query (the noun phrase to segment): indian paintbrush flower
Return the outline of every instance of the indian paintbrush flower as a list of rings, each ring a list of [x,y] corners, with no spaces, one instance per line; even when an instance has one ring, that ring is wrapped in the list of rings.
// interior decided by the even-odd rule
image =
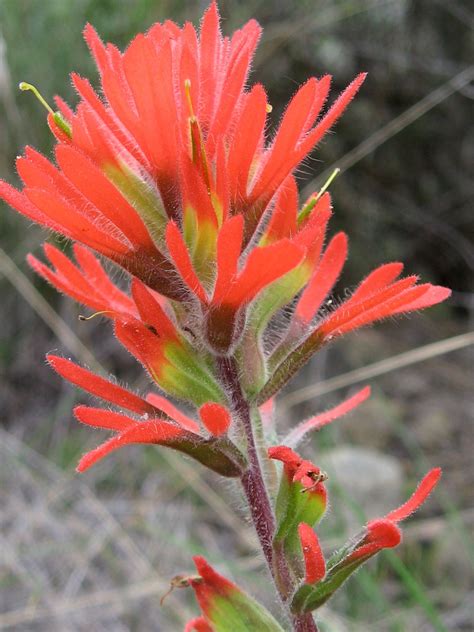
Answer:
[[[368,522],[362,533],[355,537],[340,550],[335,553],[326,563],[322,555],[317,536],[309,525],[303,523],[299,524],[299,533],[305,562],[306,574],[304,582],[292,598],[292,609],[296,612],[312,611],[324,604],[350,575],[362,564],[383,549],[396,547],[401,541],[402,535],[397,524],[407,518],[422,505],[436,486],[441,476],[441,468],[435,468],[426,474],[413,494],[405,503],[382,518],[375,519]]]
[[[327,305],[348,256],[348,238],[341,232],[326,240],[333,205],[327,189],[333,178],[300,205],[295,170],[336,122],[364,82],[365,74],[361,74],[327,107],[332,77],[310,78],[293,95],[271,140],[267,134],[271,109],[263,85],[249,83],[250,64],[262,30],[253,19],[230,37],[222,36],[215,2],[206,10],[199,32],[188,22],[181,28],[169,20],[137,35],[123,53],[112,44],[104,44],[92,26],[86,25],[84,36],[100,73],[100,93],[94,90],[88,80],[74,73],[70,76],[79,100],[74,109],[56,96],[57,112],[48,106],[48,123],[57,140],[52,161],[28,146],[16,164],[23,186],[21,192],[0,180],[0,197],[29,219],[73,241],[73,260],[48,242],[43,249],[50,266],[29,254],[31,268],[55,287],[94,312],[82,321],[101,314],[112,323],[117,340],[143,365],[157,390],[143,397],[62,357],[48,355],[49,364],[63,377],[113,408],[78,406],[74,412],[79,422],[115,432],[114,436],[81,459],[78,468],[82,472],[114,450],[133,443],[150,443],[182,451],[219,475],[240,479],[268,566],[295,630],[315,631],[315,625],[309,611],[321,605],[356,567],[380,550],[401,541],[397,524],[422,503],[440,476],[434,469],[410,501],[384,518],[369,522],[362,534],[326,563],[314,528],[326,512],[327,500],[324,472],[292,450],[305,436],[360,405],[369,395],[368,386],[338,406],[296,425],[282,441],[273,427],[271,448],[264,441],[273,397],[311,356],[332,339],[387,317],[429,307],[449,297],[449,289],[419,283],[414,274],[401,279],[402,263],[387,263],[369,274],[350,297],[331,310]],[[203,615],[186,626],[189,631],[282,630],[270,614],[200,558],[194,558],[199,575],[183,582],[194,587]],[[271,459],[284,462],[277,498],[270,498],[261,468],[271,468]],[[128,291],[113,282],[97,255],[124,269],[130,278]],[[255,433],[263,444],[256,446]]]
[[[186,627],[187,631],[223,632],[251,630],[266,632],[280,632],[284,630],[271,615],[251,597],[230,581],[215,571],[204,558],[197,556],[193,558],[198,574],[190,577],[187,583],[193,588],[202,611],[202,617],[189,622]],[[185,582],[181,581],[180,585],[184,588]]]

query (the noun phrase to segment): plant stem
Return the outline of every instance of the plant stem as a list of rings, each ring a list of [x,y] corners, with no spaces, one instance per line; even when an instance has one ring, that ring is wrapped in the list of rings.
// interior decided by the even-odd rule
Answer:
[[[234,360],[230,358],[220,358],[221,377],[231,396],[234,409],[242,424],[245,432],[247,443],[247,451],[249,462],[249,467],[242,477],[242,483],[249,505],[251,515],[265,557],[270,570],[273,575],[273,552],[272,543],[275,526],[274,516],[263,478],[252,426],[249,406],[242,392],[238,375],[238,371]]]
[[[294,632],[318,632],[318,628],[315,622],[311,613],[306,614],[294,615],[293,620]]]
[[[285,605],[293,588],[290,574],[282,550],[273,550],[273,537],[275,530],[275,519],[263,476],[252,425],[250,408],[241,388],[237,367],[234,358],[224,357],[219,360],[221,378],[231,396],[233,407],[243,426],[247,442],[247,451],[249,466],[241,478],[245,495],[247,499],[252,520],[263,552],[280,597]],[[319,632],[311,614],[303,615],[290,615],[295,632]]]

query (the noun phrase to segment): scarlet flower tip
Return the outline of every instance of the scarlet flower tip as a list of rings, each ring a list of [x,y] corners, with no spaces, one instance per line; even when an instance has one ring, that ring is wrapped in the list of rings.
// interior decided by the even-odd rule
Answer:
[[[180,230],[175,222],[172,220],[168,222],[165,233],[166,243],[171,257],[175,265],[177,270],[181,276],[185,285],[192,291],[201,302],[206,303],[207,297],[204,289],[200,281],[192,264],[190,255]]]
[[[32,253],[28,253],[26,256],[26,261],[32,270],[38,274],[40,274],[41,266],[43,265]]]
[[[295,316],[303,325],[308,325],[318,312],[332,290],[343,268],[348,252],[348,240],[345,233],[341,232],[333,237],[325,251],[319,263],[316,268],[310,281],[300,298],[296,307]]]
[[[310,525],[301,522],[298,527],[298,531],[304,558],[305,568],[305,584],[313,584],[323,579],[326,572],[326,565],[323,553],[317,535]]]
[[[184,630],[184,632],[215,632],[214,630],[206,620],[204,617],[198,617],[191,620],[186,623]]]
[[[65,358],[61,358],[61,356],[57,356],[51,353],[47,353],[46,356],[46,360],[50,366],[52,366],[54,370],[59,372],[58,367],[60,367],[62,362],[67,362],[69,361]]]
[[[285,443],[295,446],[310,432],[318,431],[324,426],[345,415],[355,409],[370,397],[371,391],[370,385],[365,387],[351,397],[340,404],[301,423],[294,428],[284,439]]]
[[[216,592],[223,594],[227,593],[231,589],[238,590],[231,582],[216,572],[203,556],[194,556],[193,558],[198,574],[202,579],[205,585],[206,585]],[[197,583],[196,587],[199,589],[202,584]]]
[[[212,570],[212,568],[208,563],[206,559],[202,556],[197,555],[192,557],[194,563],[197,571],[199,575],[203,576],[206,572],[208,569]]]
[[[226,433],[231,423],[231,418],[228,409],[218,403],[208,402],[203,405],[199,410],[199,414],[204,425],[211,434],[217,437]]]
[[[116,412],[94,407],[82,405],[78,405],[72,410],[77,420],[87,425],[99,428],[121,432],[133,427],[137,424],[136,420],[121,413]]]
[[[278,446],[273,446],[268,449],[268,454],[269,458],[281,461],[288,464],[295,464],[301,462],[301,457],[297,453],[287,446],[283,445]]]
[[[367,545],[373,544],[380,548],[395,548],[401,541],[402,537],[400,529],[391,521],[386,519],[373,520],[367,525],[368,533],[366,539]]]
[[[398,526],[392,521],[383,518],[369,522],[366,528],[366,535],[360,543],[344,561],[349,564],[355,561],[367,559],[385,548],[394,548],[401,542],[402,534]]]
[[[284,465],[284,475],[290,484],[297,483],[301,484],[305,489],[321,499],[325,508],[327,493],[323,483],[327,479],[327,475],[311,462],[303,459],[297,453],[287,446],[282,445],[269,448],[268,454],[270,458],[282,461]]]
[[[95,450],[87,453],[79,460],[79,462],[76,467],[76,473],[83,473],[92,466],[95,462],[101,458],[101,457],[95,454]]]
[[[409,516],[421,506],[432,492],[438,483],[442,475],[442,471],[440,467],[431,469],[422,480],[413,494],[405,503],[395,510],[386,515],[385,519],[395,523],[397,523],[405,519]]]
[[[93,25],[87,22],[83,29],[83,37],[91,52],[94,54],[94,49],[98,43],[103,46],[102,41],[96,30]]]
[[[421,298],[420,303],[420,308],[424,307],[428,307],[442,302],[449,298],[452,294],[452,290],[443,286],[434,286],[430,285],[427,293]]]

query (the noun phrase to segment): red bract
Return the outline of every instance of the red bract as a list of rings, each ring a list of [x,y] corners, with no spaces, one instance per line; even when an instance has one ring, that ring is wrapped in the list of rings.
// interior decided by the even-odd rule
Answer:
[[[419,508],[425,501],[437,484],[441,476],[441,468],[434,468],[423,479],[410,499],[400,507],[381,518],[370,521],[366,526],[363,533],[350,541],[346,545],[342,550],[336,552],[326,563],[322,554],[317,536],[309,525],[303,523],[299,525],[299,534],[305,565],[305,579],[293,596],[292,605],[293,612],[305,612],[314,610],[323,605],[358,567],[377,553],[386,548],[394,548],[401,542],[402,536],[398,523],[406,518]]]
[[[276,393],[311,357],[321,346],[339,336],[385,318],[426,308],[446,300],[452,291],[442,286],[434,286],[428,283],[417,285],[418,276],[411,276],[397,280],[403,268],[401,263],[393,263],[382,265],[370,274],[358,287],[352,296],[333,311],[326,310],[318,316],[318,311],[328,296],[341,270],[346,251],[345,240],[337,235],[331,242],[316,268],[312,278],[296,305],[290,325],[284,338],[274,350],[269,362],[272,369],[272,375],[259,394],[258,400],[261,404]]]
[[[386,266],[382,266],[370,275],[359,287],[351,298],[344,303],[327,318],[319,328],[319,332],[326,338],[330,336],[339,335],[384,318],[401,313],[406,313],[434,305],[446,299],[451,293],[449,289],[429,284],[416,285],[418,279],[415,275],[396,281],[380,280],[378,273],[385,271]]]
[[[215,571],[203,557],[197,555],[194,560],[198,575],[180,579],[180,585],[189,585],[193,588],[203,616],[189,622],[185,629],[200,632],[224,632],[232,630],[250,630],[270,632],[283,632],[283,630],[270,613],[236,585]]]
[[[56,371],[65,379],[93,395],[122,408],[143,415],[159,416],[166,418],[168,412],[161,407],[159,403],[153,406],[153,400],[148,401],[140,397],[126,389],[116,384],[97,375],[67,359],[52,355],[48,355],[47,360]]]
[[[99,262],[89,250],[75,244],[74,252],[78,262],[77,266],[55,248],[46,243],[44,251],[56,269],[52,270],[30,255],[29,263],[38,273],[62,291],[114,321],[116,337],[147,369],[157,384],[170,394],[201,404],[207,401],[219,401],[223,399],[223,394],[212,375],[180,330],[172,315],[172,307],[165,298],[145,287],[137,278],[132,281],[131,298],[111,282]],[[190,374],[190,367],[195,370]]]
[[[287,435],[283,441],[285,445],[294,446],[298,444],[308,433],[316,431],[335,420],[348,413],[361,404],[370,396],[370,387],[367,386],[350,398],[335,407],[317,415],[299,424]]]
[[[137,317],[137,310],[132,300],[112,282],[96,257],[87,248],[75,243],[73,250],[78,265],[74,265],[69,258],[49,243],[44,243],[45,255],[53,266],[53,271],[31,254],[27,258],[28,262],[33,269],[56,288],[84,305],[100,312],[105,312],[109,314],[119,314]]]
[[[187,622],[184,629],[184,632],[214,632],[213,628],[208,624],[204,617],[198,617]]]
[[[277,526],[274,538],[276,542],[281,542],[289,551],[290,563],[295,562],[296,566],[300,562],[294,555],[294,551],[298,549],[297,543],[299,539],[298,529],[301,522],[313,526],[322,519],[327,507],[327,492],[324,482],[328,476],[310,461],[303,458],[287,446],[281,445],[269,448],[268,452],[269,458],[281,461],[284,465],[283,472],[281,476],[276,505]]]
[[[141,443],[149,443],[167,446],[189,454],[210,468],[226,476],[237,476],[244,461],[238,450],[225,436],[231,422],[230,413],[225,407],[217,403],[207,402],[199,411],[201,421],[209,436],[202,432],[199,422],[186,415],[161,396],[151,393],[144,399],[124,388],[90,372],[67,359],[49,355],[48,360],[52,366],[61,376],[90,393],[114,405],[137,414],[139,418],[133,418],[120,412],[84,406],[77,406],[74,411],[78,420],[90,426],[116,431],[117,435],[83,457],[78,466],[78,471],[83,471],[113,451],[128,444]]]
[[[366,526],[364,535],[359,539],[355,545],[350,546],[350,551],[339,564],[346,567],[359,560],[365,560],[384,548],[391,548],[397,546],[401,540],[401,532],[397,524],[407,518],[421,506],[436,486],[441,476],[441,468],[434,468],[424,477],[410,499],[397,509],[380,518],[369,521]]]
[[[287,446],[282,445],[269,448],[268,452],[269,458],[281,461],[284,465],[284,475],[290,483],[299,482],[310,494],[320,496],[324,505],[326,502],[326,491],[323,482],[325,478],[322,474],[320,469],[311,462],[303,458]]]
[[[276,191],[342,113],[364,79],[361,74],[318,122],[316,122],[329,92],[330,78],[311,79],[293,96],[273,142],[267,147],[264,138],[268,106],[264,91],[259,85],[246,89],[251,60],[260,35],[260,26],[253,20],[229,39],[220,35],[218,10],[214,2],[205,14],[199,35],[189,23],[181,29],[172,23],[159,24],[135,38],[123,54],[113,44],[104,45],[92,27],[86,26],[85,37],[100,72],[103,101],[97,96],[88,81],[73,74],[72,79],[80,100],[74,111],[59,100],[63,123],[60,127],[52,116],[49,120],[59,140],[56,150],[56,166],[30,148],[18,162],[18,170],[25,186],[21,194],[2,182],[0,194],[13,206],[33,220],[99,251],[142,279],[147,284],[177,301],[186,298],[169,262],[164,241],[164,228],[170,218],[179,224],[193,260],[201,269],[201,282],[207,281],[202,261],[214,261],[217,230],[229,215],[242,215],[246,235],[237,255],[248,241]],[[243,300],[243,294],[234,290],[234,301]]]
[[[366,527],[367,533],[347,559],[348,563],[360,558],[364,558],[372,555],[384,548],[390,548],[398,545],[401,540],[401,533],[398,527],[398,523],[406,519],[420,507],[426,500],[438,483],[441,477],[441,468],[434,468],[423,478],[418,487],[408,501],[382,518],[376,519],[369,522]]]
[[[245,461],[235,446],[223,436],[228,426],[224,427],[222,423],[223,414],[230,421],[229,413],[218,405],[208,403],[203,418],[201,410],[201,420],[211,436],[205,437],[200,431],[199,423],[182,415],[177,418],[171,418],[167,415],[165,420],[161,416],[152,418],[146,413],[145,418],[135,419],[124,414],[104,409],[82,406],[74,408],[75,417],[81,422],[89,426],[116,431],[116,435],[95,449],[83,456],[76,469],[81,473],[113,451],[130,444],[154,444],[166,446],[188,454],[219,474],[232,477],[240,474]]]
[[[316,534],[312,528],[306,523],[300,523],[298,530],[305,563],[305,584],[313,584],[323,579],[326,571],[326,566],[324,557]]]
[[[167,243],[170,254],[185,283],[201,302],[207,314],[206,329],[207,339],[216,352],[228,353],[231,346],[238,341],[240,332],[238,319],[239,311],[251,302],[261,290],[294,268],[301,260],[305,251],[288,240],[282,240],[269,246],[253,248],[240,272],[238,268],[238,261],[242,249],[243,229],[244,224],[242,215],[236,215],[224,223],[218,234],[216,250],[216,279],[211,298],[208,296],[192,265],[190,256],[180,232],[172,221],[167,228]],[[240,311],[240,317],[245,315]]]

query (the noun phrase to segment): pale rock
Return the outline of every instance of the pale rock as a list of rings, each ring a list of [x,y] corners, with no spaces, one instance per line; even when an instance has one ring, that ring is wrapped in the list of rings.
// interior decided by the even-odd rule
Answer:
[[[317,461],[317,465],[327,472],[332,510],[342,515],[349,527],[362,526],[365,514],[367,520],[383,516],[401,503],[403,486],[403,473],[402,468],[397,459],[374,450],[351,446],[342,446],[321,454]]]

